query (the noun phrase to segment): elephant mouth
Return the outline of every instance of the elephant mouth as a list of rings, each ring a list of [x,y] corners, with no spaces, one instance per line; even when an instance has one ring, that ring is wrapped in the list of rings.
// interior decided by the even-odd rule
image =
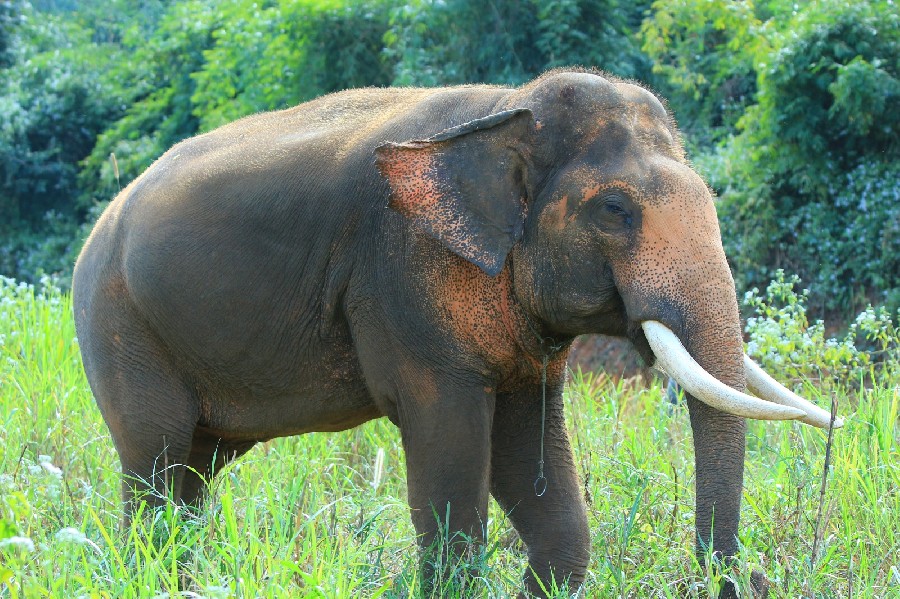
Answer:
[[[640,323],[643,335],[634,337],[636,348],[644,354],[639,344],[642,338],[655,359],[655,366],[673,378],[689,393],[701,402],[724,412],[747,418],[766,420],[783,420],[796,419],[807,424],[824,429],[843,427],[843,419],[835,418],[832,425],[832,414],[798,396],[779,383],[744,354],[743,361],[748,388],[756,397],[741,392],[728,386],[714,377],[696,362],[675,334],[668,327],[657,321],[647,320]]]
[[[629,319],[628,322],[626,336],[632,344],[634,348],[648,367],[656,367],[656,357],[647,339],[641,326],[641,322]],[[623,317],[627,318],[627,314]]]

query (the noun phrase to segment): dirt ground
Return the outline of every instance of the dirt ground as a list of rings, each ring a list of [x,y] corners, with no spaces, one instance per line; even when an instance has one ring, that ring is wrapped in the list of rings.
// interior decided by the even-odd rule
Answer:
[[[595,335],[585,335],[576,339],[571,351],[569,359],[569,365],[574,371],[580,366],[583,371],[589,371],[604,372],[613,379],[640,377],[649,383],[654,375],[646,367],[631,343],[624,339]]]

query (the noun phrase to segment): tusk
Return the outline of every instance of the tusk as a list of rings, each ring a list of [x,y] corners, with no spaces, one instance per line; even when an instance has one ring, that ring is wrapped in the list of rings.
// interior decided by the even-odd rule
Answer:
[[[749,357],[745,353],[744,362],[748,388],[756,395],[762,399],[783,405],[794,407],[802,410],[807,414],[797,419],[807,424],[828,430],[831,422],[831,413],[798,396],[782,385],[767,373]],[[839,428],[843,426],[843,419],[835,417],[834,428]]]
[[[649,344],[662,368],[693,396],[704,403],[724,412],[747,418],[766,420],[787,420],[808,416],[806,411],[794,407],[781,405],[756,398],[736,390],[718,380],[705,370],[693,359],[677,337],[667,326],[655,321],[643,321],[641,325]]]

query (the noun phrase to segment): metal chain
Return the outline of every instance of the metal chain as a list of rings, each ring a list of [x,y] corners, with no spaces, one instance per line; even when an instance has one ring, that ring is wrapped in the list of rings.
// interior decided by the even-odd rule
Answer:
[[[540,497],[544,495],[547,489],[548,483],[544,473],[544,450],[546,415],[546,400],[547,372],[550,355],[555,354],[563,348],[564,344],[556,344],[552,338],[546,338],[539,334],[532,325],[530,321],[526,320],[526,324],[540,345],[542,356],[542,369],[541,374],[542,396],[541,419],[540,456],[538,463],[538,475],[534,482],[534,491],[536,496]]]
[[[542,386],[542,400],[541,423],[540,454],[540,458],[538,464],[538,475],[534,483],[534,487],[535,495],[539,497],[543,496],[547,488],[547,481],[544,475],[544,443],[546,415],[546,392],[547,370],[549,356],[545,353],[542,360],[542,372],[541,376]]]

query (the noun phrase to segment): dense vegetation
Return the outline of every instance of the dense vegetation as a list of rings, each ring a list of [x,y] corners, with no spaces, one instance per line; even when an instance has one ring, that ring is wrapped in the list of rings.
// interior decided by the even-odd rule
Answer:
[[[712,597],[725,574],[745,589],[750,565],[760,567],[774,581],[776,597],[888,597],[900,584],[900,361],[900,184],[899,112],[900,14],[894,0],[822,1],[646,0],[406,0],[143,0],[0,0],[0,272],[25,282],[0,277],[0,597],[303,596],[409,597],[418,591],[414,533],[404,500],[405,470],[398,432],[382,419],[348,432],[279,439],[258,447],[215,480],[210,503],[197,515],[171,507],[119,531],[118,461],[81,369],[68,296],[47,281],[66,286],[75,253],[103,205],[174,142],[255,111],[281,108],[346,87],[480,82],[520,84],[552,66],[583,64],[648,83],[669,99],[695,163],[718,192],[724,239],[743,300],[749,354],[822,406],[833,396],[848,424],[835,435],[824,503],[819,486],[826,465],[824,432],[793,423],[750,423],[739,567],[729,572],[696,562],[693,550],[693,461],[687,412],[662,400],[662,390],[572,372],[566,394],[569,425],[590,508],[593,551],[587,597]],[[483,574],[458,596],[507,597],[516,592],[525,556],[511,525],[492,504],[488,522],[488,545],[472,564]],[[846,332],[834,339],[817,317],[827,312],[844,317]]]
[[[598,66],[614,74],[646,81],[668,98],[696,163],[719,194],[724,240],[741,290],[765,284],[779,267],[800,275],[809,290],[809,309],[848,317],[867,303],[900,306],[900,110],[900,14],[895,1],[691,0],[545,0],[477,2],[473,0],[270,0],[196,0],[129,2],[122,0],[5,0],[0,11],[0,273],[35,282],[43,272],[57,275],[64,286],[90,221],[110,198],[176,141],[252,112],[289,106],[334,90],[363,85],[434,85],[465,82],[520,84],[550,67],[573,64]]]
[[[0,597],[79,597],[100,598],[201,597],[221,599],[248,597],[419,597],[414,535],[405,500],[405,468],[399,434],[384,418],[343,433],[321,433],[278,439],[254,449],[215,478],[210,503],[197,515],[172,506],[120,530],[119,462],[84,377],[71,314],[71,299],[52,287],[40,289],[0,277],[0,537]],[[771,597],[894,597],[900,584],[900,392],[900,332],[887,314],[865,311],[856,319],[852,338],[827,339],[805,320],[805,303],[790,277],[780,276],[762,292],[748,295],[750,353],[823,407],[834,396],[847,425],[834,434],[824,499],[820,493],[826,450],[826,432],[796,423],[749,422],[739,566],[726,572],[696,561],[693,547],[694,467],[687,409],[665,402],[662,390],[572,372],[566,393],[568,424],[589,507],[592,554],[586,597],[713,598],[725,574],[746,591],[750,567],[762,568],[776,586]],[[480,575],[465,589],[442,587],[435,597],[515,597],[525,560],[520,540],[494,503],[488,512],[488,545],[470,563]]]

